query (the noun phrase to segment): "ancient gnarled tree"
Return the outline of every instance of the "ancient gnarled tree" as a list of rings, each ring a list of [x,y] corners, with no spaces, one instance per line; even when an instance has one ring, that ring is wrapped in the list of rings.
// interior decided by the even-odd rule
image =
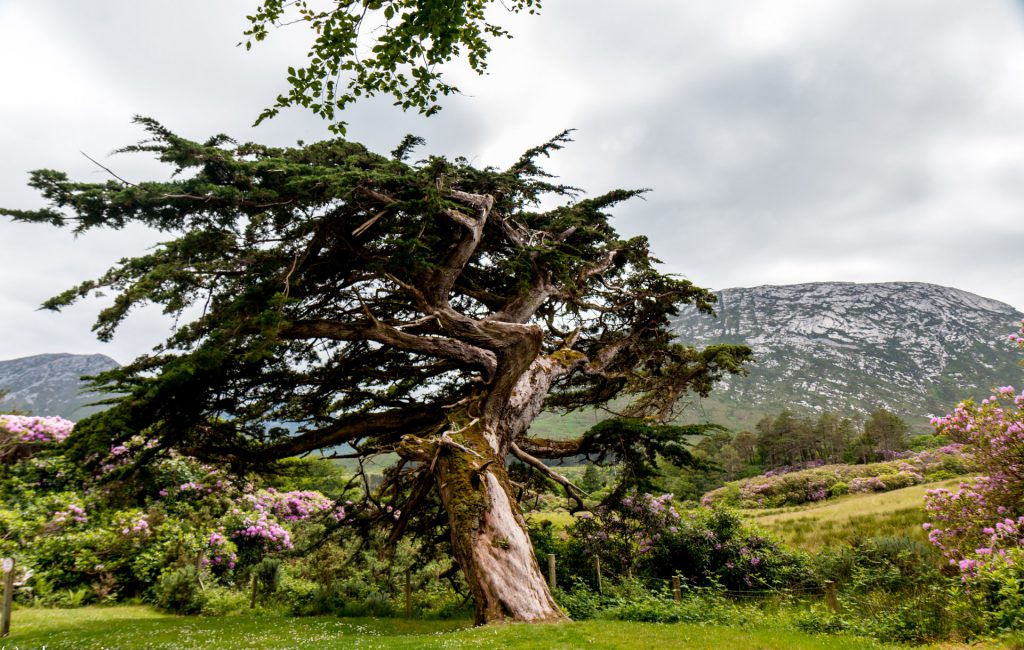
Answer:
[[[529,151],[508,170],[476,169],[463,160],[406,162],[416,139],[408,138],[389,159],[342,139],[282,150],[215,137],[202,145],[179,137],[151,120],[141,120],[153,138],[127,150],[151,152],[178,171],[173,182],[78,183],[55,171],[36,171],[31,180],[52,205],[39,211],[4,211],[19,220],[45,222],[82,231],[139,222],[169,234],[166,242],[147,254],[123,260],[97,280],[88,281],[45,304],[56,310],[94,292],[114,292],[112,303],[99,315],[95,331],[105,340],[136,305],[157,302],[186,322],[152,353],[102,377],[107,389],[121,394],[111,409],[80,424],[71,441],[84,456],[134,432],[148,432],[160,441],[152,453],[171,447],[245,469],[318,449],[359,456],[398,454],[387,487],[403,515],[393,524],[399,536],[430,498],[443,502],[455,561],[471,587],[479,620],[547,621],[564,618],[544,583],[505,467],[515,457],[545,472],[578,498],[572,485],[538,460],[589,454],[614,457],[643,474],[658,456],[685,455],[677,427],[662,425],[684,392],[706,393],[723,373],[739,371],[750,350],[733,345],[698,350],[675,343],[667,319],[686,303],[710,313],[713,295],[687,281],[658,272],[644,237],[622,240],[610,225],[606,210],[638,192],[616,191],[580,200],[573,189],[553,184],[535,162],[560,147],[566,135]],[[570,409],[611,403],[622,415],[576,440],[531,439],[528,426],[543,409]]]

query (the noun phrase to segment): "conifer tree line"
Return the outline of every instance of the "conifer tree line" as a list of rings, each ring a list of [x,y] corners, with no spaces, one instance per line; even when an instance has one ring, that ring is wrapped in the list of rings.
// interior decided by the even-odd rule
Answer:
[[[862,420],[835,412],[827,411],[814,416],[799,415],[785,408],[776,415],[764,415],[752,431],[741,431],[734,434],[724,431],[718,432],[697,444],[697,451],[707,458],[716,462],[726,474],[737,476],[749,473],[748,468],[765,471],[817,461],[827,464],[840,463],[865,463],[883,460],[895,453],[910,449],[914,443],[923,444],[927,442],[910,437],[910,427],[901,417],[881,407]]]

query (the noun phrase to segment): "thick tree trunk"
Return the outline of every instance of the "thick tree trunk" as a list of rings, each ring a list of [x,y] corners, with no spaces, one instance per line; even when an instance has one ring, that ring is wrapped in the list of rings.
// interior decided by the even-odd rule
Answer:
[[[448,512],[454,552],[475,600],[477,624],[501,621],[550,622],[568,620],[554,602],[536,559],[523,517],[515,501],[502,457],[494,452],[482,432],[482,426],[477,422],[456,436],[456,445],[446,446],[438,456],[435,469],[442,499]]]

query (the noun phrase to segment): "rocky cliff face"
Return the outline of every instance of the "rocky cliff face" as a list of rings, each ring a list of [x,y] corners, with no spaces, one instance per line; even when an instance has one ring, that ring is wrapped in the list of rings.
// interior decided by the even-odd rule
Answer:
[[[773,412],[789,407],[809,412],[828,410],[865,413],[882,406],[918,422],[931,414],[943,414],[966,396],[983,396],[994,385],[1019,384],[1024,372],[1018,364],[1019,353],[1006,337],[1016,331],[1024,314],[1008,305],[955,289],[920,283],[896,282],[874,284],[826,283],[727,289],[719,292],[718,318],[708,318],[690,310],[680,315],[673,324],[682,341],[698,344],[746,341],[754,350],[758,362],[749,377],[732,379],[703,406],[727,424],[747,426],[756,413]]]
[[[4,361],[0,361],[0,391],[6,391],[7,395],[0,400],[0,410],[17,409],[31,412],[36,415],[57,415],[73,420],[77,420],[100,409],[87,405],[99,398],[96,394],[83,393],[86,384],[81,377],[95,374],[118,366],[116,361],[104,355],[46,354]]]

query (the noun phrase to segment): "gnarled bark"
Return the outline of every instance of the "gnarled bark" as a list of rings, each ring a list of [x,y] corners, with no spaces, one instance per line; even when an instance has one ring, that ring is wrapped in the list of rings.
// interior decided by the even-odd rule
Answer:
[[[434,469],[442,500],[448,513],[454,553],[475,599],[477,624],[503,621],[534,622],[552,622],[568,620],[553,599],[536,560],[523,517],[513,497],[504,462],[491,448],[482,432],[484,424],[478,420],[454,436],[454,444],[442,446]]]

